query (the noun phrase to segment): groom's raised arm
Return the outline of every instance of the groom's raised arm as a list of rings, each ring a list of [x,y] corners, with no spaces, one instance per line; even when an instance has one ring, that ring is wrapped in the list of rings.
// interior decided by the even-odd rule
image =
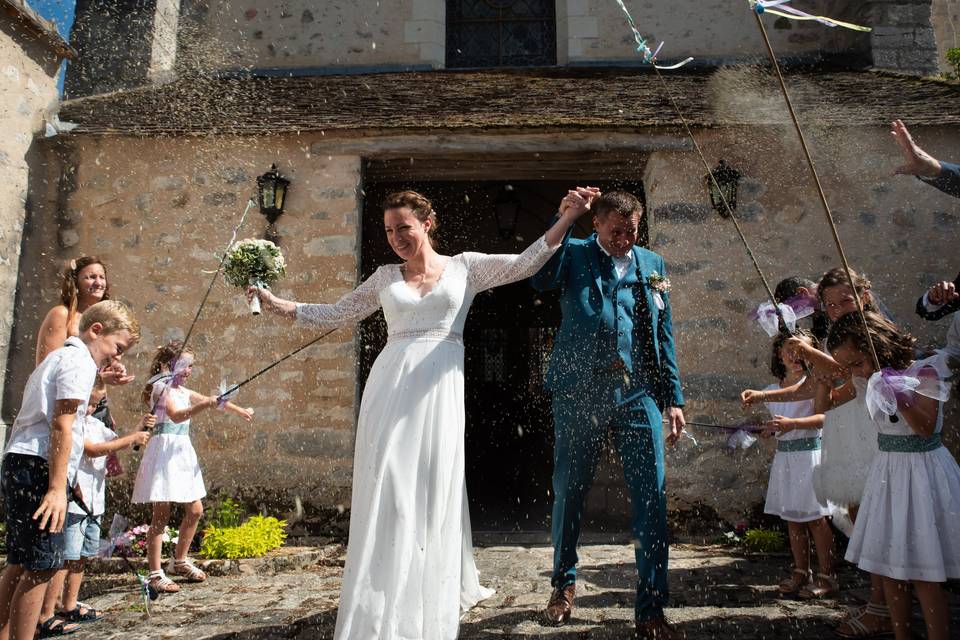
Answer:
[[[675,343],[672,328],[672,312],[668,293],[661,294],[665,305],[659,316],[657,331],[660,354],[660,385],[661,401],[664,407],[681,407],[685,404],[681,388],[680,377],[675,351]],[[661,256],[658,272],[666,277],[666,270],[665,263]]]
[[[573,228],[572,224],[564,236],[560,246],[550,259],[530,280],[532,286],[536,289],[541,291],[552,290],[561,287],[566,279],[567,265],[567,250]],[[551,228],[559,219],[559,213],[551,221]]]

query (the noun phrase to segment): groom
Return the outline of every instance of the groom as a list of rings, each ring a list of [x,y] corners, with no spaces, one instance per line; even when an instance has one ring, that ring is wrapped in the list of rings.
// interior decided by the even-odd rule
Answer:
[[[668,598],[667,575],[668,553],[662,424],[664,411],[670,424],[669,442],[676,441],[684,427],[683,401],[675,355],[664,261],[658,254],[635,246],[639,222],[645,212],[634,195],[619,190],[601,195],[596,188],[576,188],[563,197],[559,214],[592,211],[596,234],[585,240],[571,239],[569,231],[557,252],[531,281],[538,290],[561,289],[562,322],[554,344],[545,385],[552,392],[555,427],[552,528],[554,551],[551,596],[544,615],[549,624],[562,625],[570,619],[574,601],[578,539],[585,500],[609,432],[621,459],[633,508],[632,531],[638,575],[635,614],[637,637],[663,640],[681,637],[664,620],[663,608]]]

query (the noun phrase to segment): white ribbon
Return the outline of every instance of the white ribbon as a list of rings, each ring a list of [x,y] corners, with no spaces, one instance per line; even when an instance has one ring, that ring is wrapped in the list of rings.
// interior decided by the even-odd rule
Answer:
[[[948,382],[951,372],[948,366],[948,352],[940,350],[933,356],[913,362],[908,368],[902,371],[884,369],[873,374],[866,384],[865,401],[871,418],[875,419],[881,413],[891,417],[897,413],[900,397],[917,394],[944,402],[949,398],[950,386]]]

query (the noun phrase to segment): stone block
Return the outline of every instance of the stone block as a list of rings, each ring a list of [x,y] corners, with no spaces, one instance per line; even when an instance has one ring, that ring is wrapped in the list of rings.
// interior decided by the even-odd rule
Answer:
[[[598,18],[591,16],[568,16],[568,36],[570,39],[587,38],[595,38],[599,37],[599,33]]]
[[[420,43],[424,42],[439,43],[444,42],[444,27],[439,21],[433,20],[416,20],[404,22],[404,42],[409,43]]]
[[[743,389],[752,388],[757,388],[758,381],[755,377],[717,373],[698,374],[692,373],[682,375],[683,391],[685,396],[688,401],[700,400],[704,401],[719,400],[734,402],[739,402],[740,394]]]
[[[59,245],[63,248],[69,248],[74,246],[80,242],[80,234],[75,229],[61,229],[58,233],[58,239]]]
[[[186,186],[186,180],[179,176],[158,176],[151,179],[150,184],[150,191],[165,190],[172,190],[181,189]]]
[[[445,9],[443,0],[412,0],[411,5],[411,17],[413,21],[434,20],[440,18]]]
[[[885,69],[897,69],[899,66],[899,59],[898,55],[899,49],[878,47],[872,47],[873,64],[877,67]]]
[[[679,223],[701,223],[710,219],[715,213],[711,206],[702,204],[686,203],[677,202],[664,205],[657,207],[654,211],[654,221],[661,221]]]
[[[428,63],[435,68],[441,68],[445,63],[445,47],[443,43],[426,42],[426,43],[419,43],[420,60]]]
[[[206,206],[218,206],[235,205],[237,201],[237,194],[232,192],[215,192],[203,196],[202,201]]]
[[[273,436],[274,443],[278,451],[288,455],[302,457],[335,458],[351,458],[353,454],[353,447],[354,437],[352,431],[348,429],[313,428],[313,429],[278,433]]]
[[[314,238],[303,245],[303,253],[307,256],[332,256],[348,254],[353,255],[356,251],[356,241],[357,239],[355,235],[338,235]]]

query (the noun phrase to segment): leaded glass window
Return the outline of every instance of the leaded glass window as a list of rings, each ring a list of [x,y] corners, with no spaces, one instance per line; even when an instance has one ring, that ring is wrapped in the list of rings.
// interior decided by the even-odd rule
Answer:
[[[447,0],[447,29],[446,64],[447,68],[468,67],[523,66],[548,66],[556,64],[556,33],[555,2],[551,0]]]

